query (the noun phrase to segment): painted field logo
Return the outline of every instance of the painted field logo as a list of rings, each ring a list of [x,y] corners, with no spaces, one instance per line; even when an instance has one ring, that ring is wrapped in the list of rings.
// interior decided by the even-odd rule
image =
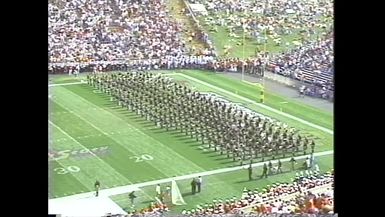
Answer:
[[[48,160],[50,161],[67,159],[68,157],[80,159],[85,158],[94,157],[94,155],[102,156],[108,154],[110,150],[109,151],[109,146],[103,146],[101,147],[96,147],[91,149],[71,150],[64,150],[55,152],[55,151],[48,152]]]

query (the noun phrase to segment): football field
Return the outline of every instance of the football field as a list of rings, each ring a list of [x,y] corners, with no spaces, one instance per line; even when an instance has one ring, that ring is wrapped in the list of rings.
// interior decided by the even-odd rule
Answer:
[[[283,163],[284,174],[273,175],[266,179],[257,178],[262,172],[260,159],[254,159],[254,180],[248,181],[247,171],[240,164],[210,149],[199,141],[175,130],[166,131],[136,114],[121,107],[107,95],[82,82],[86,78],[81,76],[77,78],[65,76],[53,77],[49,90],[49,199],[58,198],[73,195],[91,194],[94,190],[94,184],[97,179],[101,182],[100,196],[109,197],[121,207],[128,211],[148,206],[154,200],[156,184],[160,183],[164,187],[171,184],[172,179],[176,180],[186,205],[171,208],[171,213],[177,213],[186,208],[193,208],[197,205],[221,198],[240,197],[244,186],[250,189],[261,188],[275,182],[289,182],[298,171],[291,171],[288,161]],[[264,104],[259,103],[260,86],[228,78],[219,74],[189,70],[168,71],[167,75],[199,91],[214,93],[228,100],[285,123],[299,130],[304,134],[315,138],[317,155],[316,160],[322,171],[329,171],[333,166],[333,114],[266,92]],[[203,175],[202,194],[191,195],[191,179],[199,175]],[[135,207],[131,207],[127,194],[133,189],[137,189]],[[301,157],[298,163],[298,170],[305,157]]]

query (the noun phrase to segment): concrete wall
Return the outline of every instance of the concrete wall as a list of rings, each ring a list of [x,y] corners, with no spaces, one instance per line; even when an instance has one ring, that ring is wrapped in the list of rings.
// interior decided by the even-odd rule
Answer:
[[[274,81],[284,84],[288,86],[299,88],[302,84],[301,82],[284,76],[277,74],[266,71],[265,72],[265,78],[267,78]]]

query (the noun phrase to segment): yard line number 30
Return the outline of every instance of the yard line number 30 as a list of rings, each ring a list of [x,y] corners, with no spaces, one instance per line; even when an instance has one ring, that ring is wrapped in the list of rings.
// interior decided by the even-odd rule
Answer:
[[[131,159],[135,159],[135,163],[139,163],[140,162],[153,160],[153,157],[152,156],[147,154],[144,154],[140,156],[132,156],[128,157]]]
[[[76,166],[69,166],[65,168],[61,167],[55,168],[54,170],[57,174],[61,175],[69,173],[76,173],[80,171],[80,168]]]

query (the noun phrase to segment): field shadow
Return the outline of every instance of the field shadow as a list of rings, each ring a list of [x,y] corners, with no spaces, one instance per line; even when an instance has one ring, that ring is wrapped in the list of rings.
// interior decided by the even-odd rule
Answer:
[[[231,160],[228,161],[220,162],[220,164],[235,164],[235,162]],[[240,166],[240,162],[239,164],[233,166]]]
[[[190,144],[189,146],[194,146],[192,145],[191,144],[196,144],[196,141],[192,140],[183,140],[181,139],[179,140],[185,144]]]
[[[101,105],[104,107],[106,107],[114,109],[114,107],[119,106],[117,105],[119,104],[115,103],[110,102],[112,103],[105,103]]]
[[[210,154],[216,153],[214,152],[216,151],[210,151],[212,150],[208,151],[203,151],[202,149],[202,153],[207,154],[205,155]],[[215,157],[219,155],[216,154],[214,155],[209,155],[206,157]],[[199,150],[201,150],[200,148]]]
[[[221,161],[226,160],[227,161],[231,159],[229,158],[228,158],[225,156],[223,157],[216,158],[213,160],[217,161]],[[220,154],[219,156],[221,156]]]
[[[205,145],[206,144],[201,144],[199,141],[199,144],[196,140],[195,143],[196,144],[191,144],[190,146],[192,147]]]
[[[154,122],[149,121],[144,118],[139,118],[141,119],[136,119],[135,122],[136,123],[142,126],[147,127],[155,124],[152,123]]]
[[[210,157],[220,157],[221,156],[220,153],[214,150],[209,150],[211,151],[207,151],[207,153],[213,154],[208,156]]]
[[[157,134],[161,134],[167,132],[164,128],[156,127],[155,124],[153,126],[157,128],[150,128],[149,130],[153,133]]]
[[[197,142],[189,137],[173,137],[174,139],[179,141],[180,142],[187,144],[194,144]]]
[[[184,192],[186,193],[182,193],[182,197],[191,196],[193,195],[192,192]]]
[[[171,134],[174,138],[178,138],[183,139],[181,138],[185,139],[189,139],[190,140],[194,138],[192,138],[188,135],[186,135],[183,133],[173,133]]]
[[[129,112],[126,108],[122,107],[119,106],[118,108],[116,104],[115,106],[113,105],[112,105],[107,107],[110,109],[118,112],[126,111],[124,112]]]
[[[239,184],[251,182],[255,181],[260,179],[260,177],[254,178],[251,180],[249,180],[247,174],[245,174],[245,180],[244,180],[233,182],[235,184]]]
[[[116,111],[117,113],[125,115],[126,118],[130,118],[131,119],[136,117],[134,116],[132,116],[130,111],[128,110],[118,108],[120,109],[118,109],[117,107]]]
[[[179,128],[178,130],[176,129],[172,129],[174,130],[170,131],[170,134],[174,136],[181,135],[185,136],[184,135],[184,132],[180,132]]]

